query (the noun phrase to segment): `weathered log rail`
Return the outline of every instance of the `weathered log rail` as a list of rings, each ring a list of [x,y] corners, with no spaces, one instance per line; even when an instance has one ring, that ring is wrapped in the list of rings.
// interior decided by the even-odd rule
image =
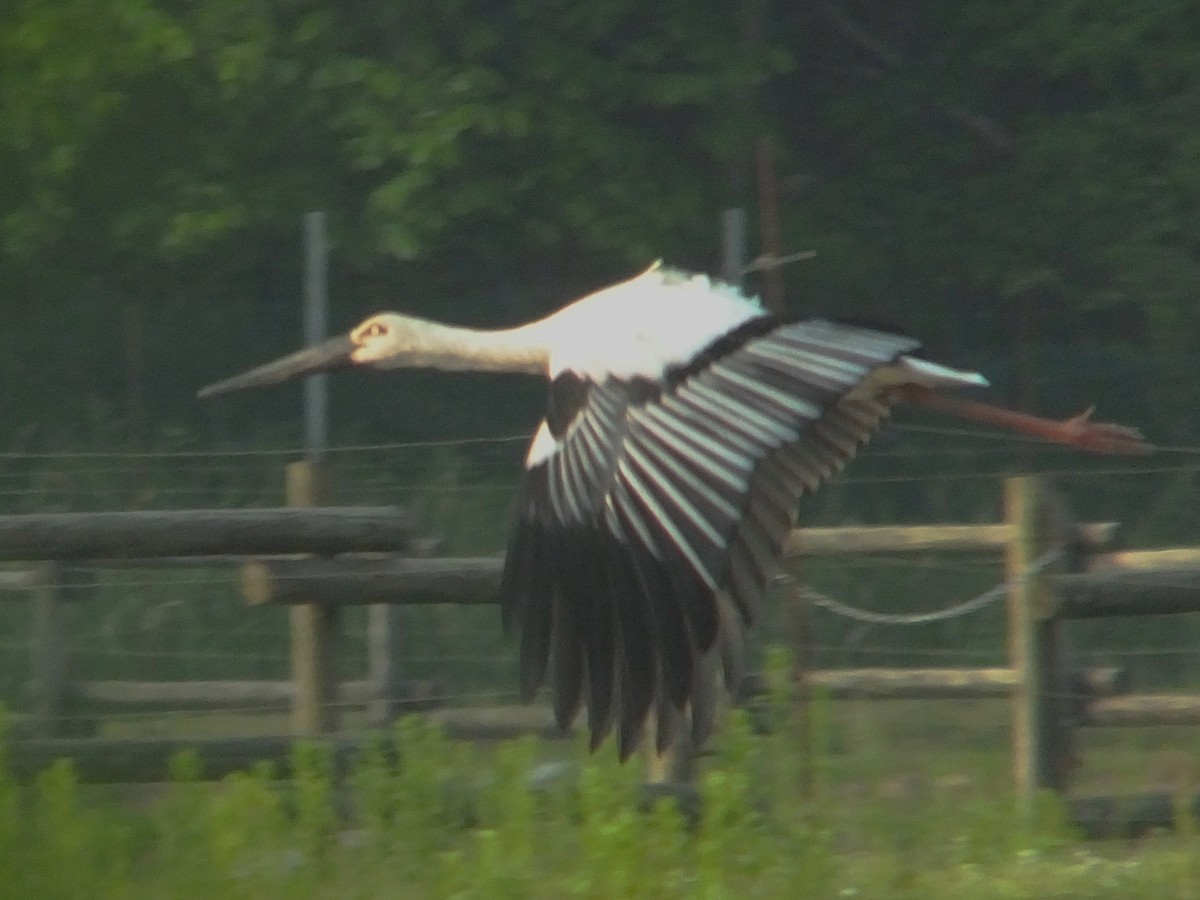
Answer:
[[[315,474],[303,463],[288,470],[289,508],[0,516],[0,560],[38,562],[26,571],[0,571],[0,597],[33,597],[33,704],[28,718],[45,741],[22,741],[23,765],[35,766],[74,715],[118,710],[201,709],[292,710],[293,733],[322,737],[336,728],[335,709],[366,706],[380,722],[402,709],[430,708],[437,691],[400,681],[396,661],[396,605],[443,603],[495,603],[501,558],[429,559],[407,512],[396,508],[302,508],[321,498]],[[997,552],[1007,560],[1010,666],[990,668],[799,670],[800,692],[866,699],[1008,697],[1012,701],[1014,777],[1027,798],[1041,787],[1065,788],[1074,727],[1200,723],[1200,696],[1131,694],[1124,669],[1073,669],[1062,632],[1069,619],[1173,614],[1200,609],[1200,548],[1109,552],[1114,523],[1072,524],[1057,500],[1034,479],[1020,478],[1008,482],[1006,522],[983,524],[822,528],[793,532],[786,545],[788,558],[872,553]],[[64,604],[94,600],[97,568],[112,566],[194,565],[235,567],[248,605],[283,604],[291,609],[293,678],[285,682],[72,682]],[[370,604],[369,679],[338,683],[332,637],[339,607]],[[436,710],[431,714],[453,734],[481,739],[518,733],[557,734],[544,709],[494,714],[481,725],[477,711]],[[121,754],[107,744],[77,740],[60,748],[67,755],[93,752],[111,760]],[[1041,572],[1033,563],[1055,547],[1066,562]],[[235,749],[211,752],[226,765],[242,759]],[[135,751],[160,758],[169,742]]]
[[[1130,616],[1169,615],[1196,611],[1200,606],[1200,567],[1168,566],[1127,570],[1111,567],[1102,570],[1052,576],[1048,582],[1057,597],[1056,616],[1069,619],[1079,619]]]
[[[1126,696],[1096,697],[1084,707],[1081,725],[1094,726],[1106,726],[1143,727],[1149,725],[1200,725],[1200,696],[1195,695],[1162,693],[1158,694],[1130,694]]]
[[[295,698],[295,683],[281,680],[206,680],[172,681],[93,680],[72,682],[68,689],[68,708],[76,715],[90,716],[107,713],[169,711],[283,711],[289,709]],[[980,699],[1012,697],[1019,680],[1018,672],[1008,667],[973,668],[947,667],[939,668],[849,668],[811,671],[806,676],[810,684],[832,699],[887,700],[916,699]],[[1108,698],[1117,698],[1129,689],[1127,671],[1116,667],[1101,667],[1077,671],[1073,692],[1095,709]],[[376,685],[368,679],[339,682],[333,702],[341,709],[365,707],[378,697]],[[435,682],[407,683],[405,696],[396,700],[399,709],[428,709],[444,702]],[[744,688],[744,697],[767,693],[758,675],[750,675]],[[1185,715],[1184,706],[1176,703],[1173,721]],[[1122,714],[1128,719],[1133,713],[1127,710]],[[1171,707],[1166,699],[1163,708]]]
[[[415,533],[411,516],[399,507],[360,508],[322,507],[318,515],[307,509],[284,508],[26,514],[0,516],[0,560],[35,561],[116,560],[159,557],[250,556],[281,554],[307,554],[330,555],[351,551],[397,552],[404,550]]]
[[[355,561],[351,567],[339,559],[310,559],[257,561],[243,564],[240,577],[243,596],[250,605],[277,603],[289,604],[318,602],[335,606],[396,603],[419,605],[435,603],[488,604],[495,603],[502,569],[502,557],[474,558],[388,558]]]

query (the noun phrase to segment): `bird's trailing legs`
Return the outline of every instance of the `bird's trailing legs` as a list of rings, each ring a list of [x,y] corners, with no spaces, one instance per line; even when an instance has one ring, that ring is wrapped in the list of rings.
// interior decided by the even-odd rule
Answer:
[[[1091,421],[1092,407],[1066,420],[1053,420],[984,403],[940,394],[927,387],[912,385],[905,385],[895,388],[899,397],[905,401],[1008,430],[1095,453],[1131,455],[1146,455],[1154,448],[1145,442],[1139,430],[1116,424]]]

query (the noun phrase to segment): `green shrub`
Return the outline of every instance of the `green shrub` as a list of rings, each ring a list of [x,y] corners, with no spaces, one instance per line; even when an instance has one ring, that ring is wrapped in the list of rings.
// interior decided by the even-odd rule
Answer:
[[[81,787],[69,762],[54,763],[30,785],[20,785],[0,770],[0,896],[38,898],[316,898],[602,898],[783,897],[795,898],[1130,897],[1188,896],[1198,873],[1192,835],[1159,837],[1132,851],[1083,845],[1069,827],[1056,797],[1040,797],[1031,816],[1020,816],[1010,795],[851,798],[832,778],[807,789],[799,776],[803,762],[786,727],[759,735],[749,715],[733,714],[719,734],[715,754],[702,760],[700,817],[690,821],[671,797],[641,806],[640,765],[619,766],[610,748],[597,754],[528,739],[487,748],[456,743],[417,718],[407,718],[369,743],[342,773],[325,744],[298,743],[285,770],[264,763],[215,782],[204,782],[196,754],[181,754],[172,765],[174,779],[151,806],[135,813],[122,807],[114,790]],[[774,721],[787,720],[786,696],[781,694],[766,712]]]

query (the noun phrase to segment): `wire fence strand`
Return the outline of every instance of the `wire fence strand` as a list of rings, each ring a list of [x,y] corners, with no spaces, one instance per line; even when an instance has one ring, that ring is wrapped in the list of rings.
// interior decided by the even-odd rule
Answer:
[[[1041,572],[1062,557],[1062,550],[1054,549],[1044,554],[1017,578],[998,585],[970,599],[936,610],[918,613],[904,614],[885,613],[862,609],[840,601],[804,586],[800,590],[801,596],[811,603],[836,615],[869,624],[890,625],[918,625],[944,621],[971,614],[983,609],[1004,597],[1011,588]]]

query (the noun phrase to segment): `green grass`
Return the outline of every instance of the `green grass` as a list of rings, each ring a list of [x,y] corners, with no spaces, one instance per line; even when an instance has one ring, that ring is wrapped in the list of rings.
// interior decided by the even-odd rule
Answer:
[[[347,778],[335,778],[319,749],[300,747],[285,771],[262,767],[212,783],[198,780],[193,760],[179,758],[174,782],[147,790],[79,785],[68,763],[50,768],[33,786],[17,785],[0,772],[0,898],[365,898],[755,897],[838,898],[1200,898],[1200,847],[1193,832],[1108,844],[1085,844],[1066,826],[1053,798],[1046,798],[1031,821],[1017,815],[1011,794],[1005,701],[818,702],[813,756],[801,756],[787,722],[767,736],[751,736],[745,716],[735,716],[703,764],[704,817],[691,829],[668,802],[646,813],[637,807],[640,765],[616,766],[611,747],[589,757],[581,747],[520,742],[489,750],[453,743],[408,721],[363,755]],[[224,575],[207,584],[156,585],[162,574],[104,573],[105,599],[77,611],[79,677],[143,677],[130,660],[146,660],[154,677],[283,677],[287,629],[260,610],[250,618]],[[153,459],[115,475],[89,459],[5,463],[3,473],[17,492],[6,511],[278,503],[280,458],[190,464],[184,494],[179,460]],[[474,460],[389,452],[387,465],[356,456],[344,462],[345,502],[403,502],[456,553],[495,551],[511,480],[488,481]],[[1195,785],[1200,736],[1194,728],[1082,731],[1078,784],[1098,792]],[[914,565],[875,560],[804,571],[821,589],[874,609],[908,598],[922,610],[941,597],[965,597],[996,582],[995,563],[940,565],[932,557]],[[512,651],[501,641],[493,610],[411,611],[407,634],[431,659],[429,672],[412,663],[412,676],[448,678],[453,691],[496,683],[494,654]],[[988,615],[921,632],[871,633],[869,642],[909,664],[926,650],[1001,650],[1003,625],[999,606]],[[190,715],[105,723],[103,734],[277,730],[282,724],[269,716]],[[855,656],[849,626],[821,620],[829,665],[889,664],[893,656]],[[22,696],[27,653],[9,652],[0,663],[0,686],[10,700]],[[543,790],[530,790],[530,772],[550,758],[568,761],[574,774]],[[1195,630],[1173,624],[1136,638],[1191,646]],[[849,484],[824,492],[825,518],[834,521],[843,497],[879,486]],[[9,635],[27,634],[27,612],[16,605],[0,619]],[[1114,636],[1088,633],[1081,645],[1129,644],[1127,628]],[[446,651],[482,660],[469,671],[443,659]],[[994,509],[974,515],[951,509],[942,518],[993,520]],[[872,507],[871,521],[886,521],[886,509]],[[187,650],[204,656],[183,664]]]
[[[79,785],[68,762],[55,764],[28,787],[0,778],[0,896],[37,898],[561,898],[948,898],[1152,898],[1200,896],[1200,858],[1193,829],[1131,843],[1086,844],[1073,834],[1054,798],[1044,797],[1031,817],[1017,816],[1011,795],[997,787],[998,767],[970,757],[940,758],[943,766],[981,765],[977,780],[950,780],[930,770],[920,776],[851,782],[838,769],[844,754],[830,754],[822,734],[808,791],[793,730],[784,725],[768,736],[753,734],[748,715],[733,714],[700,778],[704,812],[693,826],[666,800],[649,810],[638,808],[640,765],[618,766],[610,749],[588,756],[582,748],[523,740],[487,749],[451,742],[416,719],[404,720],[366,749],[345,777],[335,775],[329,757],[314,745],[298,745],[284,773],[264,765],[211,784],[200,780],[194,757],[177,758],[172,781],[133,801],[120,788]],[[530,777],[552,752],[567,760],[566,774],[548,783]]]

